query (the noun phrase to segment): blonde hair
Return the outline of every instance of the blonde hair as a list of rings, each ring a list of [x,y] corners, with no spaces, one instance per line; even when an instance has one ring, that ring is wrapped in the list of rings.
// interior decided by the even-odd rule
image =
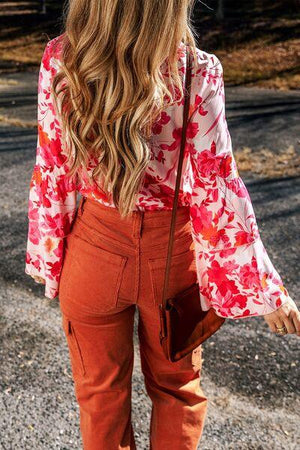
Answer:
[[[93,185],[99,181],[101,188],[113,201],[123,217],[130,214],[143,180],[143,176],[151,155],[149,142],[152,125],[166,106],[182,100],[183,92],[182,77],[178,69],[178,49],[181,43],[189,45],[196,61],[196,49],[191,22],[191,12],[195,0],[70,0],[64,13],[64,32],[62,36],[62,49],[61,68],[54,77],[52,87],[56,105],[58,107],[57,97],[61,94],[60,111],[64,138],[68,140],[69,151],[74,150],[69,172],[70,177],[81,167],[88,173],[87,168],[89,157],[95,156],[97,163],[88,182]],[[166,69],[162,72],[162,65],[165,61]],[[164,80],[164,73],[168,73],[168,79]]]

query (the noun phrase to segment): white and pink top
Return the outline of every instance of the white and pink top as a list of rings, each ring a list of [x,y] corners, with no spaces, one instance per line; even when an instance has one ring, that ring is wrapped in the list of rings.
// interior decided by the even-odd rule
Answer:
[[[185,205],[189,207],[195,251],[200,300],[203,310],[213,307],[219,316],[236,319],[267,314],[277,309],[288,300],[289,295],[280,276],[272,264],[261,240],[252,204],[246,187],[238,172],[232,149],[232,145],[225,114],[225,97],[222,65],[217,56],[197,48],[198,69],[192,72],[192,82],[188,129],[179,200],[179,205]],[[32,276],[39,276],[45,279],[45,296],[50,299],[57,297],[64,252],[64,241],[69,232],[75,216],[78,194],[93,198],[106,206],[115,207],[96,186],[92,189],[78,176],[72,183],[66,175],[68,171],[67,155],[62,142],[60,121],[55,112],[54,103],[50,89],[53,76],[59,68],[61,48],[59,36],[47,42],[41,61],[38,84],[38,130],[36,158],[30,183],[28,207],[29,222],[25,272]],[[183,100],[167,106],[153,126],[151,141],[152,158],[146,172],[143,186],[138,195],[135,210],[172,209],[182,126]],[[186,70],[186,50],[183,43],[178,49],[178,65],[184,82]],[[89,172],[95,167],[98,161],[90,159]],[[165,69],[164,76],[169,76]]]

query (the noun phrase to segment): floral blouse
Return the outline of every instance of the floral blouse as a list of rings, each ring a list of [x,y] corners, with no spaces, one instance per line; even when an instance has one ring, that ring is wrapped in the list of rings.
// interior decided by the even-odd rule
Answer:
[[[268,314],[277,309],[288,300],[289,295],[280,276],[272,264],[262,242],[248,191],[239,175],[232,150],[232,145],[225,114],[225,99],[222,64],[216,55],[197,48],[197,70],[192,71],[191,98],[187,138],[179,197],[179,205],[185,205],[189,207],[199,286],[199,297],[203,310],[214,308],[217,314],[223,317],[235,319]],[[69,232],[76,213],[77,194],[95,199],[105,205],[115,207],[99,190],[87,186],[83,178],[78,176],[71,182],[66,175],[68,171],[67,158],[61,136],[61,128],[50,90],[52,77],[59,68],[61,47],[59,36],[47,42],[41,62],[38,83],[38,130],[36,156],[29,188],[28,213],[29,222],[25,271],[28,275],[42,277],[45,281],[45,296],[50,299],[57,297],[64,252],[64,241]],[[151,142],[151,160],[145,174],[145,180],[137,198],[135,210],[172,209],[182,125],[183,100],[167,106],[153,126]],[[183,81],[186,73],[186,55],[184,43],[179,45],[178,52],[178,62]],[[92,170],[97,161],[91,159],[88,170]],[[169,74],[163,66],[165,78]]]

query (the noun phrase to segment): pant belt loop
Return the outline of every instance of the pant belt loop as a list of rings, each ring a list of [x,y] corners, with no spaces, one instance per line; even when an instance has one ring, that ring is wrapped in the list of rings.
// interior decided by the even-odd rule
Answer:
[[[141,237],[143,222],[143,212],[138,210],[134,212],[133,229],[133,237],[135,238],[137,238]]]
[[[140,212],[140,219],[139,234],[141,238],[142,234],[144,226],[144,212],[142,209]]]

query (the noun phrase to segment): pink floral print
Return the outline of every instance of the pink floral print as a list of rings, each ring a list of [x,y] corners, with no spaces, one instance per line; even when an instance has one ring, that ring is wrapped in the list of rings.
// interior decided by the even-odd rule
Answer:
[[[288,301],[289,295],[280,276],[272,264],[261,239],[249,193],[238,172],[232,149],[232,145],[225,114],[225,97],[222,65],[217,56],[197,48],[197,70],[193,70],[187,141],[179,197],[179,206],[189,206],[199,286],[199,300],[203,309],[207,310],[212,307],[222,317],[235,319],[269,314]],[[83,174],[71,182],[66,175],[68,171],[67,155],[63,143],[58,115],[55,111],[52,95],[50,90],[52,77],[60,67],[60,35],[47,43],[41,62],[38,83],[38,133],[36,159],[30,183],[28,207],[29,222],[25,272],[32,276],[39,276],[45,279],[45,296],[51,299],[57,297],[64,250],[64,239],[68,234],[76,213],[77,193],[93,198],[105,205],[116,207],[97,187],[88,187]],[[135,210],[172,209],[182,127],[183,100],[166,107],[152,128],[151,149],[151,160],[146,171],[143,184],[138,194]],[[181,43],[178,52],[178,64],[184,81],[186,70],[186,49]],[[98,160],[90,158],[88,171],[92,171]],[[167,67],[163,66],[164,77],[168,78]]]

